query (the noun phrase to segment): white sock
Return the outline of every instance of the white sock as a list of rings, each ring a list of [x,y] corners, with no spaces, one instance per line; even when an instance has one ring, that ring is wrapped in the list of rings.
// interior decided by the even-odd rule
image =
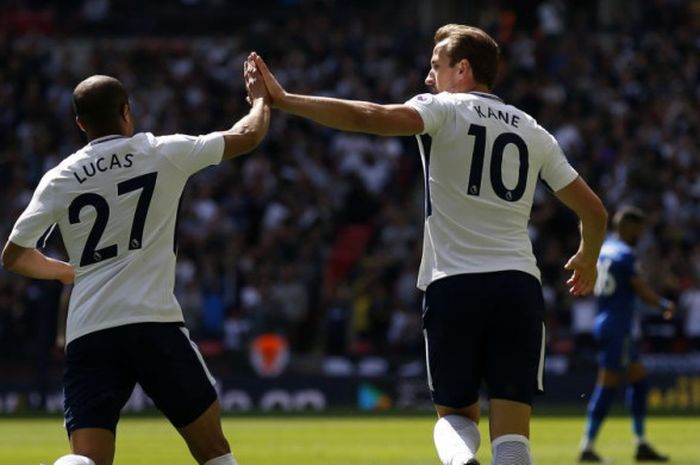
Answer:
[[[61,457],[55,461],[54,465],[95,465],[95,462],[91,459],[87,457],[80,455],[74,454],[70,454]]]
[[[233,457],[231,453],[230,453],[211,459],[202,465],[237,465],[237,463]]]
[[[583,451],[588,451],[592,450],[594,445],[594,441],[586,437],[583,437],[581,441],[580,448]]]
[[[475,422],[461,415],[455,415],[442,416],[436,423],[434,430],[434,443],[440,459],[444,465],[464,465],[467,461],[475,456],[480,444],[480,433]]]
[[[529,441],[525,436],[516,434],[507,434],[497,438],[492,442],[493,458],[492,465],[532,465],[532,461],[529,448]]]

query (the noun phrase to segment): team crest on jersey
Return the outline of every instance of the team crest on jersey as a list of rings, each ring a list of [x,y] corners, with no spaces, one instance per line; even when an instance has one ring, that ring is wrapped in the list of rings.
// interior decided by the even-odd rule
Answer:
[[[432,94],[424,93],[425,94],[420,94],[415,98],[418,102],[426,104],[432,101],[433,97]]]

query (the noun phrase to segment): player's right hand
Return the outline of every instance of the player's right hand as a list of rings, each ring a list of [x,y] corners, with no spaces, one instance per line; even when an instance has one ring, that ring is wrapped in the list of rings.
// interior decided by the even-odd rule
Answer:
[[[261,74],[271,98],[272,107],[279,105],[285,97],[287,93],[277,80],[273,74],[271,73],[263,59],[256,53],[252,51],[251,55]]]
[[[585,258],[579,253],[575,253],[563,267],[567,270],[572,271],[572,275],[566,282],[570,296],[584,296],[590,294],[593,290],[597,276],[597,272],[596,261],[592,261]]]

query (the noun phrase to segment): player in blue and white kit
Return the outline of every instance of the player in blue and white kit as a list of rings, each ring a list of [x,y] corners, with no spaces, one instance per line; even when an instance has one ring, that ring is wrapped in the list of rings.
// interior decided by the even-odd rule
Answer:
[[[588,406],[587,423],[579,460],[583,462],[603,462],[602,458],[595,452],[593,447],[597,434],[613,400],[616,389],[624,379],[629,383],[626,395],[626,400],[633,419],[633,429],[637,442],[635,460],[640,461],[666,462],[668,457],[657,453],[646,441],[644,435],[644,424],[646,413],[647,384],[644,368],[639,359],[640,355],[638,337],[639,330],[636,318],[636,307],[638,298],[662,311],[665,318],[671,318],[676,306],[670,301],[658,295],[646,285],[640,277],[634,248],[644,231],[644,213],[635,207],[622,207],[613,218],[614,232],[603,244],[598,262],[598,277],[594,291],[597,298],[598,311],[594,324],[594,335],[600,346],[598,379]]]
[[[35,279],[57,279],[67,284],[74,283],[67,318],[64,387],[64,416],[73,455],[60,459],[58,463],[89,463],[111,465],[114,460],[116,427],[121,410],[138,382],[183,437],[199,465],[236,465],[221,428],[219,404],[212,378],[185,327],[182,312],[174,294],[176,251],[176,223],[179,201],[188,178],[203,168],[254,150],[266,133],[269,125],[269,97],[254,63],[249,58],[244,64],[244,78],[252,110],[229,130],[200,136],[136,134],[126,91],[118,80],[107,76],[91,76],[80,83],[72,93],[77,125],[87,134],[88,144],[45,173],[27,206],[17,221],[1,255],[4,268]],[[36,247],[38,239],[53,225],[58,225],[70,263],[46,257]]]
[[[381,135],[417,135],[426,181],[426,214],[422,257],[417,286],[426,292],[423,318],[429,386],[439,418],[434,429],[434,443],[444,465],[478,464],[475,455],[480,443],[478,390],[482,381],[486,383],[490,405],[489,427],[495,465],[530,464],[529,427],[532,398],[541,389],[544,352],[544,305],[539,273],[527,230],[537,179],[543,179],[557,196],[581,218],[581,242],[579,250],[564,267],[574,273],[568,282],[572,296],[591,292],[595,279],[595,264],[605,233],[607,215],[603,205],[567,161],[555,139],[530,116],[491,93],[498,66],[499,49],[495,41],[481,29],[453,24],[438,28],[426,84],[439,93],[417,95],[404,104],[390,105],[286,93],[258,56],[256,61],[270,93],[273,106],[337,129]]]

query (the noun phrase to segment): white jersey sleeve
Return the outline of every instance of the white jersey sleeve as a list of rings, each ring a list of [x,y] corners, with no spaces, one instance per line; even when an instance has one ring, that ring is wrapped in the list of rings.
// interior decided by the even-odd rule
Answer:
[[[16,222],[8,240],[22,247],[29,248],[35,248],[38,241],[45,232],[56,222],[54,205],[55,203],[55,198],[51,191],[51,186],[53,177],[52,171],[48,171],[43,177],[39,183],[28,205]]]
[[[546,133],[544,147],[545,158],[540,173],[541,179],[555,192],[565,187],[572,182],[578,177],[578,173],[569,163],[556,140],[551,134]]]
[[[453,107],[449,104],[441,99],[439,95],[424,93],[415,96],[406,102],[405,104],[415,109],[420,115],[424,124],[424,130],[422,134],[434,135],[440,128],[446,120],[449,113],[454,111]]]
[[[224,147],[224,142],[222,134],[214,132],[206,135],[194,136],[179,134],[156,137],[156,150],[168,159],[179,169],[185,174],[190,175],[208,166],[221,163]]]

